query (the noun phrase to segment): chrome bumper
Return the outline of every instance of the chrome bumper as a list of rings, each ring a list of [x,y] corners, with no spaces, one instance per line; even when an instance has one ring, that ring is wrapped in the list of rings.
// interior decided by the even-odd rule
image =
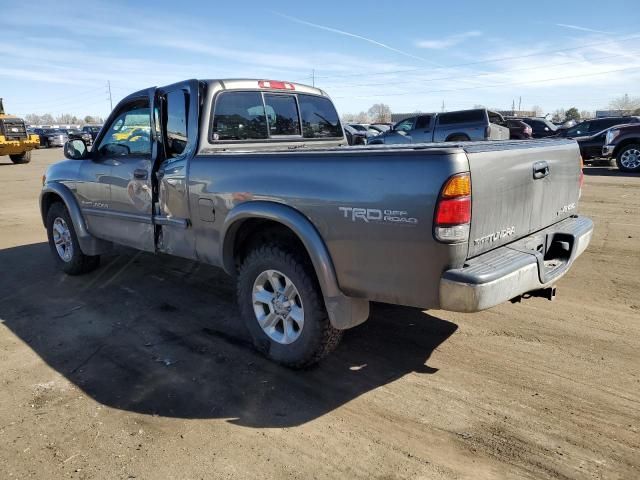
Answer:
[[[588,217],[575,216],[566,219],[546,229],[507,245],[467,261],[463,268],[448,270],[442,276],[440,282],[440,308],[451,311],[466,312],[475,312],[490,308],[526,293],[551,286],[565,274],[578,256],[584,252],[590,242],[593,230],[593,223]],[[544,259],[544,254],[536,249],[540,245],[550,246],[553,241],[561,242],[568,246],[567,256],[560,261]]]

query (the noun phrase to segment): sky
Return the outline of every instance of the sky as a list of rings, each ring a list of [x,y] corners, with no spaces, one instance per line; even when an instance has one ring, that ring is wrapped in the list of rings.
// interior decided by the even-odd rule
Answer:
[[[82,0],[13,2],[0,0],[0,31],[3,39],[0,66],[0,96],[5,98],[5,110],[15,114],[41,113],[108,116],[110,106],[107,86],[110,81],[113,106],[127,94],[146,87],[164,85],[189,78],[262,78],[314,84],[331,95],[340,113],[364,112],[375,103],[387,103],[394,112],[453,110],[481,105],[509,110],[514,102],[526,110],[537,104],[546,113],[574,106],[581,110],[606,109],[610,100],[626,93],[633,97],[640,96],[640,1],[609,0],[606,4],[581,0],[521,2],[435,1],[410,2],[294,2],[175,0],[100,1]]]

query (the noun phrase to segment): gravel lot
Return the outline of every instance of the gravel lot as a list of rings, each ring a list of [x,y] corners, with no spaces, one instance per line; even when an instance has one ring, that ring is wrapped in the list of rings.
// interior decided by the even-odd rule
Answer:
[[[374,305],[370,321],[348,333],[338,351],[316,369],[295,373],[267,362],[252,351],[236,310],[233,282],[217,269],[181,260],[126,251],[104,259],[102,268],[86,277],[67,277],[54,269],[36,201],[45,166],[62,157],[61,149],[35,151],[30,165],[12,165],[7,157],[0,157],[0,478],[136,478],[140,479],[261,478],[424,478],[637,479],[640,471],[640,176],[624,175],[606,166],[587,167],[580,211],[596,220],[596,230],[591,246],[560,283],[554,303],[538,298],[472,315]]]

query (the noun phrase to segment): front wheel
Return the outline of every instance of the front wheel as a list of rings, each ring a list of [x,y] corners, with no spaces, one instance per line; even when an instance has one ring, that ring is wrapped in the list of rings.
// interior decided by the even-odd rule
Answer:
[[[334,328],[330,323],[319,287],[312,268],[301,256],[278,245],[271,244],[259,247],[250,252],[241,265],[237,280],[238,298],[241,315],[250,333],[256,349],[272,360],[292,368],[304,368],[316,363],[336,348],[342,336],[342,331]]]
[[[640,172],[640,144],[630,144],[622,148],[619,152],[616,158],[617,167],[622,171],[635,173]]]
[[[31,160],[31,151],[27,151],[20,154],[9,155],[11,160],[14,164],[22,164],[29,163]]]
[[[73,223],[65,206],[61,203],[57,202],[50,207],[47,213],[47,231],[49,244],[57,264],[64,272],[70,275],[78,275],[92,271],[99,266],[100,256],[90,256],[86,255],[81,251]]]

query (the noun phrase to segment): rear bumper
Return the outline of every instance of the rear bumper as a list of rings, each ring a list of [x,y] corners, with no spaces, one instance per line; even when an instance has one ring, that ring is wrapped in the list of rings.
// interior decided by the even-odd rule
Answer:
[[[462,312],[475,312],[490,308],[526,293],[551,286],[565,274],[579,255],[588,247],[593,231],[593,223],[588,217],[577,216],[566,219],[546,229],[507,245],[469,260],[459,269],[447,270],[442,276],[440,282],[440,309]],[[567,256],[559,261],[544,259],[544,254],[537,249],[540,245],[550,245],[553,240],[561,241],[568,246]]]

